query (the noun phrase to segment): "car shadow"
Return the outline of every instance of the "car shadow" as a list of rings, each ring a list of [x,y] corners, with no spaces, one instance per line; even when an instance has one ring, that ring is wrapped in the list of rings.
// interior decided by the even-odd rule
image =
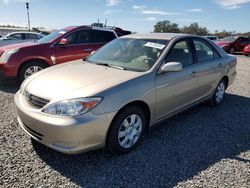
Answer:
[[[15,93],[19,90],[20,86],[20,85],[21,84],[16,81],[0,81],[0,91],[2,91],[8,93]]]
[[[101,150],[75,155],[65,155],[52,150],[34,141],[32,143],[35,151],[49,166],[76,184],[80,186],[108,186],[106,185],[131,187],[142,186],[157,186],[172,187],[195,176],[200,172],[220,161],[227,158],[244,162],[249,162],[249,160],[241,158],[239,154],[250,149],[250,127],[249,123],[250,111],[250,98],[231,94],[226,94],[223,104],[215,108],[202,104],[168,119],[146,133],[140,145],[135,151],[123,156],[109,154],[108,152]]]

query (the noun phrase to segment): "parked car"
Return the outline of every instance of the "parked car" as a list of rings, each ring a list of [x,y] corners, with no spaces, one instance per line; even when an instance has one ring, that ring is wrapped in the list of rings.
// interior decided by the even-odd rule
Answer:
[[[207,38],[213,41],[217,41],[218,39],[218,37],[216,36],[204,36]]]
[[[33,32],[13,32],[6,35],[7,36],[2,36],[0,39],[0,47],[3,46],[9,45],[12,44],[22,43],[32,41],[36,41],[44,37],[45,35],[39,33]]]
[[[248,56],[250,53],[250,44],[246,46],[245,47],[243,50],[243,55],[244,55]]]
[[[236,58],[227,54],[213,42],[202,37],[182,34],[152,34],[136,34],[124,36],[110,42],[90,56],[84,61],[80,60],[55,66],[39,72],[26,79],[15,96],[15,102],[19,124],[27,134],[35,140],[49,147],[61,152],[71,154],[105,147],[113,152],[122,154],[131,151],[138,145],[145,130],[162,120],[201,102],[208,101],[214,105],[220,105],[224,97],[225,91],[234,80],[236,75]]]
[[[35,43],[33,42],[11,45],[0,48],[0,77],[9,78],[18,78],[20,82],[32,74],[45,68],[52,65],[59,64],[70,61],[84,58],[88,56],[91,52],[95,51],[102,46],[108,42],[118,37],[117,33],[122,35],[124,31],[119,28],[110,29],[90,27],[91,26],[81,26],[79,27],[68,27],[61,30],[56,31],[47,36],[46,36]]]
[[[249,44],[250,44],[250,40],[249,37],[240,36],[242,37],[236,36],[229,36],[231,37],[226,37],[215,43],[224,49],[227,53],[233,54],[238,51],[238,52],[242,52],[245,46]]]

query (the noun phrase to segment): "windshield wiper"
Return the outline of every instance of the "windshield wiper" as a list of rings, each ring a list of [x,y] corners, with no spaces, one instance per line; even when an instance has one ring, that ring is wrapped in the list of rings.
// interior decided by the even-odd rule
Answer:
[[[106,63],[95,63],[98,65],[110,67],[122,70],[127,70],[123,67],[119,66]]]

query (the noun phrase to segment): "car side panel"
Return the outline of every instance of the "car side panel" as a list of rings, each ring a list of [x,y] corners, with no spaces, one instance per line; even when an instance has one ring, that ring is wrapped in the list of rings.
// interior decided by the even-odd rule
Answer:
[[[194,64],[183,68],[183,70],[179,72],[171,72],[159,75],[156,78],[156,119],[160,119],[167,115],[192,103],[197,100],[197,94],[198,78],[192,73],[197,71],[197,66],[198,65]]]
[[[214,88],[220,80],[221,79],[223,74],[223,69],[224,71],[226,62],[225,64],[224,58],[220,58],[216,59],[203,62],[197,63],[198,68],[198,72],[197,74],[199,81],[198,87],[199,93],[200,94],[199,98],[201,98],[205,97],[213,92]]]

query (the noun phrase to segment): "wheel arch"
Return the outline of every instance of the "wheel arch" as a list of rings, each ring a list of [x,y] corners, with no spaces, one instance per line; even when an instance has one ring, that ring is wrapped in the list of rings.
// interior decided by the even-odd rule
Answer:
[[[39,58],[33,58],[28,60],[27,60],[22,63],[19,67],[17,72],[17,76],[19,77],[20,71],[22,68],[24,66],[29,63],[34,62],[39,62],[44,64],[48,66],[50,66],[50,65],[46,60]]]
[[[228,87],[229,81],[229,77],[226,75],[224,75],[221,80],[224,80],[226,85],[226,90]]]
[[[132,101],[126,104],[117,112],[112,120],[106,136],[106,142],[105,140],[106,144],[105,144],[106,146],[110,133],[111,126],[113,122],[120,112],[127,108],[127,107],[132,106],[134,105],[139,107],[144,111],[146,118],[147,123],[146,126],[146,131],[149,127],[151,116],[151,112],[149,106],[146,102],[139,100],[134,100],[136,101]]]

